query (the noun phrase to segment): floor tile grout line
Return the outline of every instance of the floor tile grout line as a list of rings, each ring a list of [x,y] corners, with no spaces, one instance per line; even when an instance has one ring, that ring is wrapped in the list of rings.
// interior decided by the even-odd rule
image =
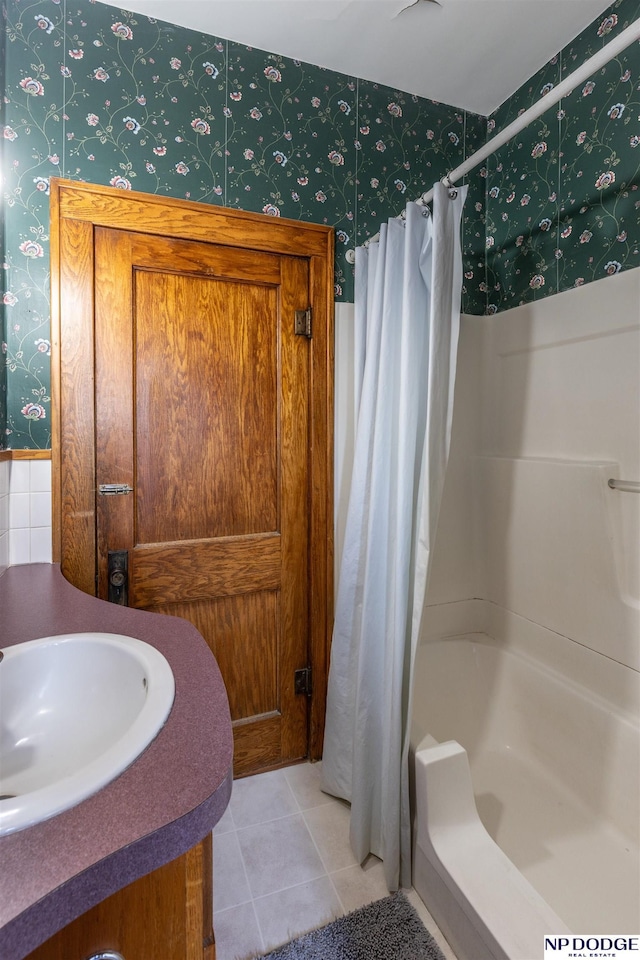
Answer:
[[[325,873],[313,878],[280,890],[254,898],[252,902],[258,925],[264,945],[264,949],[270,951],[279,947],[266,947],[267,940],[263,932],[259,917],[256,908],[256,902],[281,893],[305,886],[318,880],[328,879],[336,895],[341,912],[339,915],[332,915],[329,920],[324,920],[319,924],[314,924],[309,930],[305,930],[293,933],[292,939],[296,939],[301,936],[328,923],[332,922],[345,914],[344,907],[332,881],[331,882],[329,874]]]
[[[252,902],[265,896],[268,896],[273,893],[280,893],[286,890],[292,889],[312,880],[318,879],[324,876],[329,876],[323,859],[316,845],[302,812],[295,814],[289,816],[301,816],[306,830],[319,857],[324,873],[320,873],[302,882],[283,887],[277,890],[270,891],[268,894],[256,895],[252,888],[241,844],[238,842],[238,846],[246,879]],[[276,821],[271,820],[257,826],[262,826]],[[275,819],[280,820],[287,819],[285,817]]]
[[[337,899],[342,911],[342,916],[345,916],[348,912],[339,892],[333,879],[333,876],[330,872],[327,876],[336,895]]]
[[[300,813],[332,803],[336,802],[340,803],[340,799],[321,792],[323,799],[311,806],[304,805],[298,797],[294,788],[291,783],[287,774],[289,770],[296,770],[304,767],[304,764],[297,764],[292,766],[271,771],[267,771],[266,774],[257,774],[256,777],[271,775],[282,775],[277,778],[286,783],[293,798],[295,805]],[[285,814],[252,824],[239,825],[235,823],[235,819],[231,813],[236,829],[243,829],[250,826],[257,826],[263,823],[268,823],[281,818],[292,814]],[[233,804],[233,795],[231,801],[231,807]],[[240,782],[248,782],[245,780]]]
[[[333,885],[337,895],[343,907],[344,912],[344,916],[350,913],[375,901],[375,899],[382,899],[380,898],[374,898],[374,900],[367,900],[359,906],[348,908],[343,902],[335,883],[334,878],[337,874],[344,873],[351,870],[352,871],[357,868],[364,873],[362,865],[356,863],[338,869],[328,874],[329,878]],[[382,895],[382,898],[389,895],[388,889],[385,894]]]
[[[253,777],[269,777],[277,782],[285,784],[293,801],[295,811],[287,813],[251,824],[240,825],[236,824],[236,829],[245,829],[273,822],[295,814],[296,811],[301,812],[299,804],[286,776],[285,768],[272,771],[268,771],[263,774],[257,774],[247,780],[241,781],[246,784],[251,781],[250,785],[246,788],[248,793],[252,793],[254,788],[260,789],[262,784],[256,781]],[[233,793],[230,803],[233,804]]]
[[[346,909],[332,878],[331,873],[328,868],[324,858],[316,842],[303,811],[303,818],[307,829],[325,870],[326,874],[336,895],[337,899],[342,911],[342,915],[346,914]]]
[[[320,880],[331,877],[328,873],[324,873],[301,882],[292,885],[279,890],[257,896],[253,898],[254,903],[263,900],[281,893],[296,889],[298,887],[302,887]]]
[[[292,797],[294,802],[300,813],[303,813],[302,808],[295,793],[292,788],[286,775],[286,770],[283,770],[283,778]]]
[[[265,953],[267,949],[266,945],[266,941],[255,906],[255,901],[256,900],[252,899],[251,904],[253,913],[256,923],[261,942],[261,953]]]
[[[316,841],[308,822],[304,810],[302,814],[305,825],[314,846],[327,875],[329,875],[329,869],[320,849]]]
[[[234,816],[233,815],[233,810],[231,804],[229,800],[228,807],[228,815],[232,824],[232,827],[234,830],[237,829],[237,825],[236,825]]]
[[[256,901],[264,899],[274,895],[301,887],[319,880],[328,879],[335,893],[341,912],[337,913],[331,911],[328,918],[324,917],[320,920],[314,921],[313,925],[307,929],[294,931],[287,943],[331,923],[345,915],[345,910],[341,900],[328,874],[325,874],[284,889],[283,891],[276,891],[275,894],[266,894],[260,897],[255,898],[253,902],[255,912],[263,941],[265,945],[264,949],[270,952],[279,948],[285,944],[276,945],[271,947],[266,946],[267,941],[260,924],[260,920],[255,909]]]
[[[282,768],[283,774],[293,793],[300,807],[302,812],[313,809],[336,802],[341,803],[341,799],[324,792],[318,783],[314,787],[323,799],[310,806],[303,806],[288,776],[289,771],[304,769],[305,764],[297,764]],[[307,760],[307,766],[312,766],[321,769],[321,761],[312,764]]]
[[[237,827],[235,832],[239,833],[247,830],[259,828],[274,823],[294,817],[298,817],[303,815],[303,811],[296,811],[255,823],[249,824],[241,827]]]
[[[240,901],[236,903],[222,908],[223,909],[215,910],[214,908],[214,919],[227,912],[249,904],[253,904],[253,899],[251,896],[249,899]]]
[[[243,852],[237,835],[239,830],[234,830],[237,847],[240,855],[240,859],[246,883],[247,889],[250,895],[250,899],[227,909],[234,909],[240,906],[250,903],[260,940],[261,946],[260,951],[262,955],[266,950],[266,942],[255,906],[255,899],[253,890],[251,885]],[[214,918],[216,913],[214,908]],[[219,911],[221,914],[223,911]]]
[[[268,824],[294,816],[298,816],[333,804],[344,805],[338,798],[331,798],[328,803],[321,803],[312,807],[300,807],[297,799],[295,803],[299,806],[298,810],[271,817],[268,819],[242,825],[236,825],[234,829],[237,832],[248,829],[264,826]],[[225,831],[226,834],[231,831]]]
[[[328,804],[324,803],[319,803],[311,807],[304,807],[294,790],[287,776],[283,770],[283,779],[286,784],[299,813],[291,813],[255,824],[236,827],[236,833],[247,829],[263,826],[293,816],[300,816],[318,856],[324,872],[303,882],[258,896],[254,895],[249,879],[243,852],[239,844],[245,875],[247,879],[248,888],[251,894],[253,909],[263,944],[267,944],[256,907],[256,902],[267,897],[285,892],[326,877],[335,896],[341,915],[345,914],[346,908],[332,879],[327,865],[310,828],[306,813]],[[332,797],[328,802],[332,803],[339,802]]]
[[[215,881],[215,844],[213,851],[213,861],[214,879],[212,895],[213,899],[213,912],[214,916],[221,913],[225,910],[232,909],[246,904],[252,902],[253,896],[242,852],[236,830],[230,830],[219,836],[224,837],[228,837],[231,833],[235,834],[236,847],[240,856],[240,860],[246,884],[246,888],[249,893],[249,898],[230,905],[219,910],[216,910]]]
[[[301,816],[306,829],[319,858],[325,872],[324,876],[328,877],[344,916],[346,912],[346,907],[336,887],[327,864],[310,828],[306,815],[312,811],[325,806],[337,804],[343,806],[338,798],[330,797],[326,802],[322,802],[310,807],[303,807],[294,790],[287,776],[287,770],[282,769],[282,778],[287,785],[299,812],[286,814],[256,823],[236,827],[237,832],[262,826],[294,816]],[[302,884],[294,884],[273,893],[277,893],[294,888]],[[261,898],[255,897],[247,876],[250,891],[254,901]],[[355,865],[351,864],[341,869],[347,869]],[[310,879],[319,879],[322,875]],[[247,873],[243,856],[243,864]],[[269,896],[269,893],[262,896]]]
[[[212,834],[215,841],[215,837],[221,837],[231,832],[235,832],[237,829],[235,825],[232,820],[232,825],[227,828],[220,831],[219,828],[220,822],[213,827]]]
[[[306,884],[329,876],[326,872],[324,873],[320,873],[303,881],[271,891],[268,893],[257,895],[258,896],[252,894],[252,903],[270,896],[283,893],[305,885]]]
[[[284,779],[289,789],[300,812],[302,813],[304,812],[301,804],[290,783],[286,773],[286,767],[283,771]]]
[[[237,846],[239,851],[247,888],[249,892],[252,905],[254,898],[254,893],[251,884],[250,879],[241,844],[237,835],[238,831],[236,829],[236,838]],[[255,911],[255,907],[253,907],[254,916],[256,914],[256,919],[260,933],[262,939],[262,934],[256,912]]]
[[[344,805],[336,798],[327,798],[327,802],[318,803],[312,806],[303,806],[284,770],[282,774],[293,797],[295,810],[257,823],[238,826],[230,809],[232,828],[219,835],[222,837],[231,833],[235,834],[235,847],[240,853],[247,891],[250,898],[215,912],[219,917],[231,910],[246,909],[251,902],[251,912],[254,918],[257,937],[262,943],[261,954],[273,949],[266,946],[268,941],[260,921],[260,912],[264,913],[264,908],[259,912],[257,908],[261,902],[299,888],[328,879],[329,889],[333,892],[335,909],[341,911],[337,915],[332,912],[333,918],[344,916],[354,908],[348,909],[341,895],[335,878],[340,874],[345,875],[345,893],[349,895],[348,871],[353,871],[363,867],[357,864],[348,864],[336,870],[330,870],[328,862],[323,855],[310,825],[314,818],[314,812],[325,806]],[[300,882],[291,884],[278,890],[272,890],[262,894],[255,895],[249,879],[249,872],[240,840],[242,831],[253,829],[258,837],[262,829],[275,822],[299,817],[311,840],[312,847],[316,852],[321,870],[315,875]],[[320,817],[320,823],[316,824],[316,833],[321,840],[326,834],[322,827],[322,817]],[[310,797],[303,787],[300,792],[302,796]],[[323,918],[318,924],[332,921]],[[248,791],[249,797],[252,791]]]

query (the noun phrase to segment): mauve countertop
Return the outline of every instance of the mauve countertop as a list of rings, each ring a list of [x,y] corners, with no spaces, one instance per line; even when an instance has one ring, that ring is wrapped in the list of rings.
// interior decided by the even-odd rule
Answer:
[[[198,631],[186,620],[113,605],[82,593],[64,579],[57,564],[33,564],[9,567],[0,578],[0,648],[40,637],[72,632],[109,632],[130,635],[146,641],[162,652],[173,669],[176,687],[174,704],[165,726],[141,756],[124,772],[95,795],[47,821],[0,839],[0,960],[20,960],[57,931],[115,891],[182,854],[199,842],[222,816],[231,794],[233,745],[227,694],[215,659]]]

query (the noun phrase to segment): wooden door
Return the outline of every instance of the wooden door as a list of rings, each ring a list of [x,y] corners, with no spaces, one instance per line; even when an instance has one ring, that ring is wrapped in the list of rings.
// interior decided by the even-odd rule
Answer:
[[[294,334],[294,313],[308,304],[308,263],[303,259],[103,228],[95,231],[96,423],[96,484],[123,483],[133,487],[132,495],[98,495],[98,596],[108,599],[108,551],[128,551],[128,605],[185,617],[195,624],[214,652],[226,683],[235,730],[234,764],[238,772],[307,757],[307,696],[294,693],[294,672],[307,667],[308,601],[308,525],[306,513],[309,481],[309,341]]]
[[[215,221],[187,237],[183,218],[173,230],[167,219],[114,216],[120,198],[107,190],[60,184],[54,198],[62,209],[54,220],[60,243],[60,550],[64,574],[81,588],[89,586],[79,560],[92,549],[98,596],[107,599],[109,554],[116,551],[127,558],[129,605],[188,618],[197,626],[217,658],[228,691],[234,728],[236,773],[251,773],[320,753],[326,677],[331,544],[330,527],[328,396],[326,388],[332,351],[325,349],[331,324],[321,322],[324,362],[318,364],[317,340],[295,334],[294,316],[318,298],[318,265],[314,256],[300,255],[300,224],[288,244],[269,242],[270,223],[239,213],[241,232],[224,235]],[[72,328],[93,371],[93,417],[78,413],[78,345],[71,344]],[[294,673],[311,665],[316,673],[313,697],[294,691]],[[83,189],[96,191],[109,213],[95,213],[96,197],[79,219],[78,197]],[[91,432],[92,456],[81,454],[78,477],[73,462],[81,435]],[[77,501],[88,501],[88,484],[93,485],[93,535]],[[79,305],[91,316],[90,333],[66,312]],[[141,196],[145,203],[166,204],[165,214],[175,214],[176,202]],[[111,495],[99,490],[110,484],[127,485],[132,493]],[[79,245],[86,249],[88,279],[78,260]],[[209,217],[221,212],[186,203]],[[247,216],[265,235],[247,229]],[[73,251],[76,270],[64,265]],[[78,552],[75,533],[87,543]]]

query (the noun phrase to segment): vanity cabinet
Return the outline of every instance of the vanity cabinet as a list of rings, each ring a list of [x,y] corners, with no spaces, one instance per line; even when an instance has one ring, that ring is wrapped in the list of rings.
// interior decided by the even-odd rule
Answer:
[[[140,878],[98,904],[64,928],[31,953],[25,960],[87,960],[106,951],[117,951],[126,960],[215,960],[212,908],[212,861],[211,838],[210,833],[201,843],[171,862]]]
[[[67,582],[56,564],[10,566],[0,577],[0,603],[3,646],[67,633],[112,633],[132,637],[152,645],[167,659],[175,680],[175,697],[171,712],[155,739],[125,771],[92,795],[66,811],[0,838],[0,959],[5,960],[85,960],[112,950],[128,960],[213,960],[211,832],[224,813],[231,795],[233,743],[228,699],[219,668],[202,636],[185,620],[119,606],[86,595]]]

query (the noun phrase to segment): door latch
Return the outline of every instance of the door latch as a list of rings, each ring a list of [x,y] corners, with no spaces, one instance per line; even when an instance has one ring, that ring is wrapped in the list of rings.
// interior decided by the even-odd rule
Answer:
[[[108,601],[119,605],[128,606],[128,550],[108,551]]]
[[[100,484],[98,488],[99,494],[104,496],[125,495],[133,492],[133,488],[127,484],[117,483],[112,483],[108,484]]]

